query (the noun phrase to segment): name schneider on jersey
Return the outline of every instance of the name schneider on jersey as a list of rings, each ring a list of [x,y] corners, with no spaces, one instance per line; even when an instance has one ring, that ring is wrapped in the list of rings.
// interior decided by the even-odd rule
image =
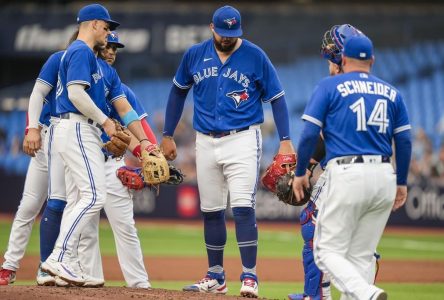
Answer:
[[[349,80],[342,83],[338,84],[336,88],[340,92],[342,97],[345,97],[351,94],[359,94],[363,93],[365,94],[380,95],[394,102],[397,96],[397,92],[389,86],[379,82],[368,81],[354,80]],[[368,75],[364,73],[360,73],[360,77],[364,78],[368,78]]]

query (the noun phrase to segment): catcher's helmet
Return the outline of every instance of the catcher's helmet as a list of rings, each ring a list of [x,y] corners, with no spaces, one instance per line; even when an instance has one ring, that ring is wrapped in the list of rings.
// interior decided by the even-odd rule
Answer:
[[[330,30],[326,31],[323,37],[320,51],[323,57],[327,59],[336,64],[341,65],[342,58],[341,55],[344,44],[346,39],[352,36],[359,36],[364,35],[361,31],[349,24],[344,24],[342,25],[334,25]]]

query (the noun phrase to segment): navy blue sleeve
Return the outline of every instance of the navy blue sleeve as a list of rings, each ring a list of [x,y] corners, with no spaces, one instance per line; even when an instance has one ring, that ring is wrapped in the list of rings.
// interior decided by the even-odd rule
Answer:
[[[289,140],[290,138],[289,120],[288,111],[284,95],[283,95],[271,102],[272,108],[272,110],[274,119],[280,140]]]
[[[182,89],[177,86],[173,83],[169,96],[167,106],[165,114],[165,123],[163,133],[164,136],[173,136],[174,132],[179,121],[183,111],[184,105],[189,89]]]
[[[298,162],[296,168],[296,176],[301,176],[305,175],[308,164],[317,144],[321,128],[317,125],[311,122],[304,122],[304,127],[300,139],[297,151]]]
[[[407,185],[407,180],[408,173],[411,157],[412,148],[411,135],[411,130],[405,130],[400,132],[394,136],[396,156],[397,178],[397,185]]]

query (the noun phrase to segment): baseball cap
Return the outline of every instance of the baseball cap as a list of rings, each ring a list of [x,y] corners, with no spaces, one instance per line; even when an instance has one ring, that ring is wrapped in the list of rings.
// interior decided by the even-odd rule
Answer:
[[[80,9],[77,19],[77,23],[81,23],[86,21],[95,20],[102,20],[106,22],[110,25],[110,30],[114,30],[121,24],[117,22],[112,20],[107,9],[103,6],[99,4],[92,4],[90,5],[84,6],[84,7]]]
[[[215,11],[213,15],[213,19],[214,29],[217,34],[223,37],[240,37],[243,33],[241,27],[241,16],[238,10],[231,6],[226,5],[220,8]]]
[[[124,44],[121,43],[120,44],[118,35],[116,31],[112,31],[108,36],[107,39],[107,43],[111,43],[116,45],[117,48],[123,48],[125,47]]]
[[[367,60],[372,58],[373,54],[373,46],[372,42],[368,37],[364,36],[354,36],[345,41],[343,52],[344,56],[361,60]]]

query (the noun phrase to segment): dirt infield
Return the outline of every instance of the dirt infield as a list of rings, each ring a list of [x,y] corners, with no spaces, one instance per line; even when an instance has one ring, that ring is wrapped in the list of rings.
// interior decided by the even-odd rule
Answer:
[[[194,300],[207,299],[211,300],[232,299],[245,299],[245,298],[230,296],[210,295],[206,294],[185,292],[161,289],[156,289],[146,290],[114,287],[96,288],[62,288],[50,287],[28,286],[2,286],[0,289],[0,299],[9,300],[27,300],[31,299],[35,300],[39,299],[54,300],[101,299],[117,300],[136,299],[150,299],[148,300],[160,299],[164,300],[169,299],[189,299]]]
[[[97,289],[39,287],[35,286],[12,286],[0,286],[0,299],[43,299],[47,300],[54,299],[90,299],[95,298],[112,299],[221,299],[220,296],[195,294],[162,289],[142,290],[119,287],[108,287]],[[390,282],[419,283],[444,282],[444,261],[411,261],[389,260],[382,259],[377,282]],[[151,281],[188,281],[193,282],[201,278],[207,267],[207,259],[200,257],[161,257],[145,256],[145,263]],[[303,271],[300,259],[296,258],[285,259],[273,258],[263,258],[259,257],[257,271],[261,281],[290,282],[303,282]],[[27,255],[21,262],[21,267],[17,273],[17,280],[35,280],[36,271],[40,257]],[[102,256],[105,278],[109,281],[124,281],[116,256]],[[239,281],[240,267],[240,258],[224,258],[224,267],[229,281]],[[441,229],[387,228],[385,232],[402,233],[407,233],[411,235],[417,235],[442,233]],[[299,231],[298,224],[268,224],[258,224],[262,230],[292,231]],[[137,223],[146,223],[157,224],[161,223],[170,224],[180,222],[162,221],[148,222],[137,219]],[[187,225],[201,226],[201,222],[186,222]],[[231,222],[227,227],[232,227]],[[238,297],[228,297],[234,299]]]
[[[402,261],[382,260],[378,280],[380,282],[444,282],[444,261]],[[151,280],[156,281],[164,281],[189,280],[191,283],[201,278],[207,268],[207,263],[206,258],[178,257],[145,257],[145,264]],[[258,258],[258,275],[262,281],[271,281],[292,282],[303,281],[303,271],[301,262],[297,259],[272,259]],[[21,262],[21,267],[17,273],[17,280],[34,280],[39,261],[39,257],[27,256]],[[103,256],[103,261],[104,271],[106,280],[115,281],[123,281],[123,276],[120,269],[117,258],[113,256]],[[228,280],[233,281],[239,280],[241,262],[239,258],[224,258],[224,266]]]

